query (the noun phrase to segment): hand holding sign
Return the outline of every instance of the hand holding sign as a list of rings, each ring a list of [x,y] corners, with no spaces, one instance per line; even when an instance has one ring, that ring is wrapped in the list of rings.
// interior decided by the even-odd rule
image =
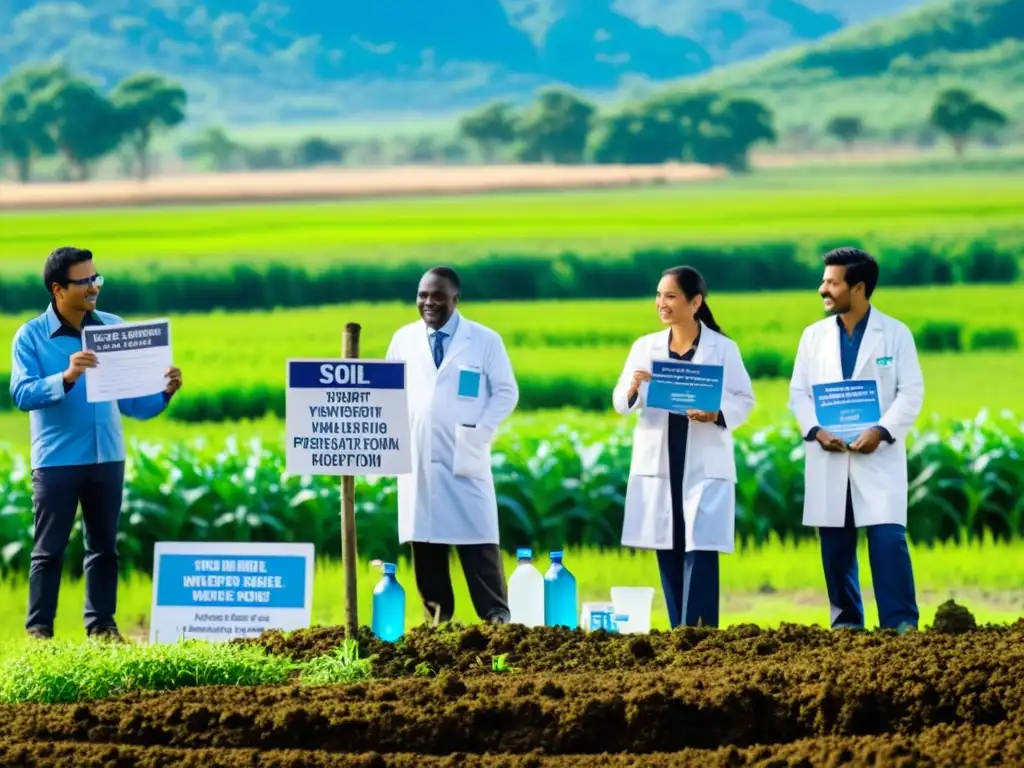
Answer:
[[[847,444],[841,439],[833,435],[825,429],[819,429],[815,437],[824,450],[831,452],[845,452],[847,449]]]
[[[849,450],[865,454],[872,454],[878,447],[882,438],[882,434],[880,429],[876,427],[872,427],[860,435],[854,442],[849,445]]]
[[[181,370],[178,368],[173,366],[168,368],[165,374],[168,380],[168,385],[164,391],[168,396],[175,394],[182,386],[182,377]]]
[[[64,372],[63,377],[64,382],[69,385],[74,383],[85,373],[86,369],[97,367],[98,361],[97,357],[93,352],[85,351],[75,353],[69,357],[69,368]]]
[[[686,414],[690,421],[696,421],[704,423],[711,423],[717,420],[718,416],[718,412],[689,409]]]

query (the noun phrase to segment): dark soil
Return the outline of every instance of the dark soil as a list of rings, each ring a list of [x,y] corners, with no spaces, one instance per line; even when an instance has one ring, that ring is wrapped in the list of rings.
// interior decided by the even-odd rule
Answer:
[[[951,605],[935,629],[903,636],[787,626],[775,631],[688,629],[636,637],[505,626],[415,631],[394,647],[361,637],[364,652],[376,653],[375,670],[383,679],[357,684],[329,686],[214,687],[131,695],[118,700],[72,705],[0,705],[0,765],[392,766],[695,765],[1024,765],[1024,619],[1011,627],[971,628]],[[303,658],[330,650],[344,637],[337,629],[312,629],[287,637],[271,632],[257,641],[273,651]],[[491,658],[506,653],[506,672],[492,672]]]

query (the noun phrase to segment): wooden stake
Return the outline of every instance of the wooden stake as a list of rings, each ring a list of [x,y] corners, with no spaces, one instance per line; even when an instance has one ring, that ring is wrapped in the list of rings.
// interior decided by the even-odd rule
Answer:
[[[356,639],[358,628],[358,610],[356,529],[354,515],[354,476],[347,475],[342,477],[341,504],[341,520],[342,556],[345,587],[345,630],[347,639]],[[348,323],[344,330],[342,346],[342,357],[346,359],[357,359],[359,355],[359,343],[361,328],[358,323]]]

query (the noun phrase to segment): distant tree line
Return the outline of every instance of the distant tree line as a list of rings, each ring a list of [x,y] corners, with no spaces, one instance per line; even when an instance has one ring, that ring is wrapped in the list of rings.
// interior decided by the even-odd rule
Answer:
[[[541,92],[535,103],[519,114],[505,101],[491,104],[463,118],[459,125],[460,135],[478,145],[486,159],[492,160],[501,147],[512,147],[514,156],[520,162],[652,164],[679,161],[725,166],[736,171],[747,170],[749,150],[760,141],[775,142],[776,137],[771,110],[760,102],[709,92],[663,95],[605,117],[600,116],[595,106],[566,90],[550,89]]]
[[[985,127],[1000,128],[1008,124],[1008,119],[1004,113],[980,99],[970,91],[960,88],[950,88],[939,93],[928,116],[928,124],[948,137],[958,157],[962,156],[968,140],[972,134]],[[855,115],[835,115],[826,125],[826,133],[851,148],[866,132],[866,127],[862,119]]]
[[[675,161],[722,166],[737,172],[748,169],[750,151],[757,143],[778,141],[772,109],[756,100],[708,91],[663,94],[603,116],[595,105],[563,88],[544,89],[528,107],[518,110],[507,102],[490,103],[460,119],[455,137],[415,136],[387,147],[378,137],[345,143],[312,136],[286,146],[246,144],[234,140],[220,127],[205,127],[179,146],[181,158],[217,170],[259,170],[343,164],[350,161],[374,165],[394,163],[463,163],[470,159],[468,145],[475,146],[486,163],[506,158],[525,163],[579,163],[654,164]],[[152,138],[159,132],[175,128],[185,122],[188,97],[184,87],[158,74],[144,73],[128,76],[107,92],[61,65],[25,65],[0,82],[0,160],[12,161],[21,182],[30,180],[35,161],[56,156],[63,159],[62,177],[86,181],[97,163],[116,152],[124,174],[146,179],[150,174]],[[961,156],[969,139],[980,127],[1002,127],[1008,122],[1005,115],[967,90],[956,88],[940,92],[927,119],[932,127],[948,136],[957,155]],[[858,115],[840,114],[828,119],[824,132],[850,147],[868,131]]]
[[[185,118],[187,94],[181,86],[157,74],[141,73],[125,78],[106,94],[88,80],[71,72],[62,65],[23,66],[0,83],[0,153],[14,161],[20,181],[29,181],[34,160],[57,155],[62,156],[75,179],[87,180],[95,163],[115,151],[122,150],[127,169],[142,179],[149,176],[149,144],[157,131],[179,125]]]

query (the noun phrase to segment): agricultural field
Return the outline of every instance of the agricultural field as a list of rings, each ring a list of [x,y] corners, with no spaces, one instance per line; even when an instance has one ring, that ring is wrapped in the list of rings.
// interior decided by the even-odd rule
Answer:
[[[616,253],[647,245],[881,238],[885,240],[976,235],[1021,238],[1024,197],[1019,172],[945,173],[841,170],[825,167],[816,172],[766,171],[751,178],[711,180],[674,186],[550,193],[524,193],[308,203],[225,205],[7,213],[0,241],[0,260],[7,275],[38,272],[41,259],[59,242],[92,248],[109,272],[204,269],[241,262],[251,265],[282,258],[314,266],[342,262],[434,260],[464,264],[496,251],[551,255],[567,249],[589,254]]]
[[[240,313],[186,314],[172,317],[172,337],[176,363],[183,369],[187,390],[169,410],[171,420],[218,421],[283,416],[285,360],[289,357],[328,357],[340,355],[341,328],[350,321],[362,324],[361,353],[365,358],[383,357],[393,331],[418,317],[411,297],[405,304],[332,306],[317,309]],[[1024,393],[1014,382],[1024,374],[1024,357],[1012,353],[1024,343],[1024,324],[1017,313],[1019,285],[1000,286],[953,286],[923,289],[879,288],[875,306],[904,320],[917,337],[927,384],[925,411],[947,418],[971,418],[982,409],[1024,411]],[[620,301],[465,303],[464,314],[497,330],[504,338],[521,386],[520,410],[570,408],[605,412],[631,343],[640,335],[661,329],[651,299]],[[804,291],[711,295],[709,302],[725,332],[740,344],[758,399],[752,427],[789,421],[786,409],[788,380],[802,328],[822,316],[815,286]],[[33,315],[0,316],[0,336],[12,338],[18,326]],[[23,439],[28,419],[22,429],[4,430],[10,441]],[[9,372],[10,361],[0,358],[0,383]],[[0,419],[5,405],[5,393],[0,393]],[[145,315],[126,315],[126,319],[145,319]],[[101,307],[114,312],[117,308],[102,303]]]
[[[132,643],[107,649],[82,639],[84,533],[76,527],[68,546],[55,643],[43,647],[21,639],[33,529],[27,419],[8,399],[9,358],[0,358],[0,611],[0,764],[72,765],[752,765],[1023,762],[1024,598],[1024,408],[1021,301],[1024,188],[1014,173],[848,170],[783,171],[662,188],[311,204],[143,208],[9,214],[0,237],[0,335],[9,339],[20,324],[43,309],[38,276],[44,254],[62,242],[93,248],[107,281],[100,307],[132,319],[167,317],[186,386],[164,418],[124,423],[130,443],[120,542],[119,622]],[[421,268],[434,261],[457,264],[466,278],[464,313],[502,332],[520,381],[521,406],[494,442],[494,464],[507,575],[514,546],[533,545],[543,571],[551,549],[564,549],[582,601],[607,600],[612,585],[654,585],[652,632],[645,636],[477,624],[461,569],[453,556],[456,623],[441,628],[424,625],[406,548],[397,545],[393,478],[357,481],[359,637],[344,638],[338,479],[290,476],[283,470],[284,359],[338,356],[343,325],[362,324],[362,357],[381,357],[395,328],[416,318],[412,297]],[[875,306],[904,320],[915,334],[926,379],[925,411],[908,440],[911,493],[908,530],[922,625],[917,634],[831,632],[817,539],[801,522],[803,444],[786,407],[788,379],[801,330],[821,316],[818,255],[826,244],[859,243],[877,250],[884,271]],[[742,350],[759,400],[749,424],[737,431],[737,552],[722,558],[722,627],[669,630],[654,553],[619,546],[633,422],[609,412],[610,393],[634,338],[659,328],[652,297],[660,270],[679,262],[698,264],[708,277],[715,316]],[[311,629],[225,644],[148,645],[153,543],[171,541],[314,541],[317,553]],[[376,557],[394,561],[406,593],[406,638],[392,646],[368,635]],[[860,578],[869,628],[877,623],[867,545],[862,536]]]

